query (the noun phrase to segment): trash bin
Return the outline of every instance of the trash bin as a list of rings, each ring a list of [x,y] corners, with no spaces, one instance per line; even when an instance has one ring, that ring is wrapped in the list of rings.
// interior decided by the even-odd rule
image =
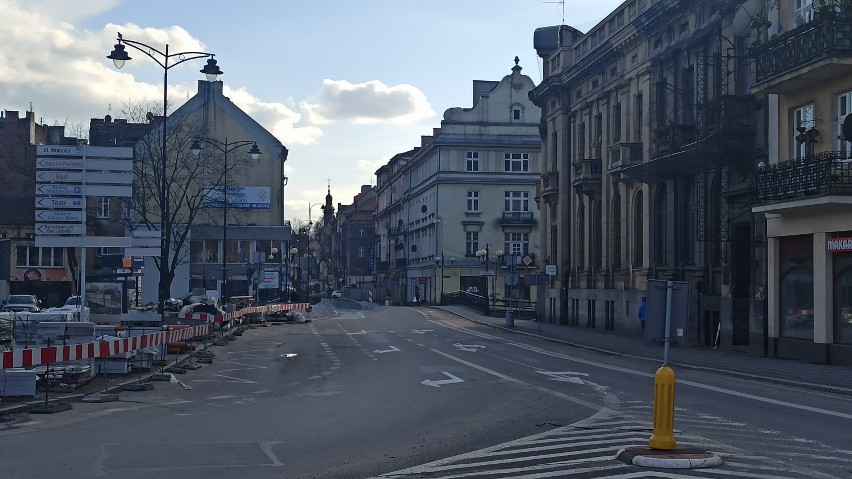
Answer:
[[[514,325],[513,313],[511,310],[507,310],[506,313],[506,326],[509,327],[513,327]]]

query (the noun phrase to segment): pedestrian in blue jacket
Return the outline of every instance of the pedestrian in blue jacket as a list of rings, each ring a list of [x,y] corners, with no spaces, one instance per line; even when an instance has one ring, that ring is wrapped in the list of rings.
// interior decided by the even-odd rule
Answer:
[[[646,297],[643,297],[641,301],[637,311],[637,315],[639,319],[643,333],[645,329],[646,315]]]

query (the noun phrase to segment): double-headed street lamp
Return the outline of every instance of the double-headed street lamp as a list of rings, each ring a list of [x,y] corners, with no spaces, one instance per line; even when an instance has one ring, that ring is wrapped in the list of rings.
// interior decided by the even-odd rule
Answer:
[[[222,199],[223,217],[222,270],[221,291],[222,301],[226,302],[227,268],[227,239],[228,217],[228,154],[238,148],[252,144],[249,154],[253,160],[257,160],[261,154],[256,142],[252,140],[242,140],[233,142],[229,142],[227,138],[223,141],[217,140],[212,138],[196,137],[190,148],[197,159],[200,156],[202,148],[201,143],[205,143],[214,147],[224,154],[223,191]]]
[[[161,181],[160,186],[160,227],[161,241],[160,264],[160,276],[158,292],[158,309],[162,314],[165,300],[170,294],[170,283],[165,280],[168,278],[169,240],[168,230],[169,206],[168,184],[166,171],[167,167],[167,107],[168,69],[190,60],[201,58],[207,58],[207,64],[200,72],[205,74],[208,81],[215,81],[217,77],[223,73],[217,64],[213,53],[191,51],[187,52],[169,53],[169,47],[167,43],[163,52],[142,42],[124,39],[119,31],[117,38],[118,42],[107,58],[112,60],[116,68],[121,69],[127,60],[132,60],[125,49],[125,44],[143,53],[156,62],[164,71],[163,117],[162,124],[162,146],[160,168]],[[173,63],[169,62],[174,58],[178,59]]]

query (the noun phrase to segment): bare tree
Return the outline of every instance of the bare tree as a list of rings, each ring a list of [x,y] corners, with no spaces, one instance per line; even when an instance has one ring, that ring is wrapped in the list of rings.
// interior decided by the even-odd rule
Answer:
[[[191,227],[195,224],[215,223],[221,220],[221,210],[205,208],[205,203],[211,199],[210,187],[223,187],[226,174],[230,177],[246,170],[249,159],[247,153],[234,152],[228,158],[228,172],[224,167],[220,153],[206,149],[197,158],[190,148],[195,139],[207,135],[199,122],[188,119],[169,118],[166,125],[166,159],[164,172],[162,159],[163,117],[149,112],[157,111],[154,106],[136,102],[130,102],[125,105],[124,113],[129,121],[141,122],[142,118],[154,124],[149,133],[136,143],[134,167],[134,196],[125,210],[128,214],[127,221],[133,228],[143,226],[150,230],[158,230],[165,212],[164,236],[169,242],[168,256],[153,258],[160,273],[158,288],[158,303],[161,308],[164,300],[168,298],[177,267],[189,261],[187,243]],[[232,207],[229,211],[229,223],[245,213]],[[162,204],[162,198],[166,198],[166,203]]]

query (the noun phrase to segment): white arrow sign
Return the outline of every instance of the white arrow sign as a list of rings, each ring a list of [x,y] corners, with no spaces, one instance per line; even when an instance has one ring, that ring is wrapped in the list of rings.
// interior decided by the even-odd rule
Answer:
[[[36,208],[57,208],[72,209],[83,208],[83,198],[37,198],[35,202]]]
[[[79,235],[84,234],[83,224],[42,224],[36,223],[35,228],[36,233],[40,234],[55,235]]]
[[[83,211],[65,210],[36,210],[35,217],[36,221],[59,222],[82,222],[84,217]]]
[[[431,332],[434,330],[412,330],[413,333],[419,334],[423,334],[427,332]]]
[[[483,349],[487,346],[481,345],[468,345],[457,343],[453,345],[460,350],[464,351],[473,352],[477,352],[479,348],[480,349]]]
[[[70,185],[48,184],[36,184],[36,194],[39,195],[64,196],[82,196],[83,192],[83,189],[81,185]]]
[[[384,353],[397,352],[401,351],[401,350],[393,346],[391,346],[390,349],[384,350],[376,350],[373,352],[378,353]]]
[[[576,384],[584,384],[583,380],[575,376],[589,376],[586,373],[572,372],[567,371],[563,372],[537,371],[538,373],[548,375],[546,376],[551,376],[550,379],[555,381],[568,382]]]
[[[434,387],[440,387],[441,385],[464,382],[465,381],[447,372],[443,371],[442,373],[450,379],[434,380],[425,380],[420,383],[422,384]]]

